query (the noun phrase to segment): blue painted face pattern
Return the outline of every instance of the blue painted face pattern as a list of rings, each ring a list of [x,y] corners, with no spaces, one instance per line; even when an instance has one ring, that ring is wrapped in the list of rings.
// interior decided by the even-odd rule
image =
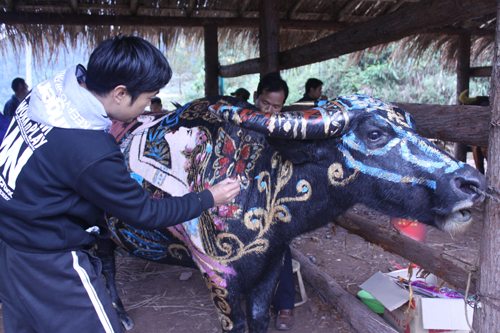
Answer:
[[[413,132],[415,125],[410,115],[396,112],[393,106],[389,104],[368,96],[344,96],[352,105],[340,101],[350,112],[354,111],[356,116],[361,112],[374,112],[375,119],[382,125],[389,124],[397,136],[390,140],[382,147],[374,149],[366,146],[364,142],[356,136],[352,129],[342,136],[342,141],[337,148],[342,152],[346,166],[370,176],[397,183],[407,183],[424,185],[432,189],[436,190],[436,181],[429,179],[402,174],[395,170],[390,171],[371,166],[364,162],[357,160],[352,156],[351,152],[356,151],[366,156],[388,156],[389,152],[414,165],[425,174],[429,174],[444,168],[443,173],[451,173],[463,167],[463,163],[455,161],[449,156],[445,154],[429,142]],[[368,161],[370,159],[362,159]]]

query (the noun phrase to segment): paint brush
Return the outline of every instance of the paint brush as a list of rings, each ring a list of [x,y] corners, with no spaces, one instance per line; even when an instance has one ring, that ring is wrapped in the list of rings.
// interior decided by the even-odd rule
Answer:
[[[248,179],[244,179],[240,180],[240,182],[244,182],[256,179],[254,178],[246,178]]]

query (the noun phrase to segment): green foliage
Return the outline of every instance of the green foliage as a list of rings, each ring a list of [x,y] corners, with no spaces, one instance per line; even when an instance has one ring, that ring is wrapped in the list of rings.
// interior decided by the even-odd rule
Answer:
[[[431,56],[431,60],[425,61],[396,62],[389,58],[388,53],[380,55],[367,54],[356,64],[350,62],[348,56],[345,56],[287,71],[282,75],[289,83],[291,91],[291,102],[300,98],[304,92],[304,84],[309,77],[316,77],[324,82],[323,93],[329,98],[349,94],[367,94],[387,101],[396,102],[442,104],[456,104],[456,73],[448,72],[441,68],[438,54]],[[480,78],[473,78],[471,82],[470,96],[483,95],[489,95],[489,79]]]

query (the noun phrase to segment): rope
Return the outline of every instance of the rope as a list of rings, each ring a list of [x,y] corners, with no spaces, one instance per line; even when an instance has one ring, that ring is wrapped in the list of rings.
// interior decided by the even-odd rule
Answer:
[[[494,297],[482,295],[481,294],[477,294],[481,299],[485,301],[493,307],[499,311],[500,311],[500,307],[497,306],[488,300],[486,299],[488,298],[497,299],[497,300],[499,299]]]
[[[465,313],[467,324],[469,327],[470,328],[470,332],[475,333],[475,332],[470,323],[468,317],[468,304],[467,299],[468,301],[468,296],[470,284],[472,274],[473,270],[474,272],[477,271],[477,267],[473,266],[474,267],[471,267],[467,270],[469,271],[467,284],[466,291],[464,299],[464,303]]]
[[[489,194],[483,191],[472,185],[470,185],[470,188],[475,192],[494,201],[498,203],[500,203],[500,199]],[[495,193],[498,195],[500,195],[500,191],[497,189],[493,187],[489,186],[487,190]]]
[[[495,193],[498,195],[500,195],[500,190],[494,187],[490,186],[489,187],[488,185],[487,190]]]

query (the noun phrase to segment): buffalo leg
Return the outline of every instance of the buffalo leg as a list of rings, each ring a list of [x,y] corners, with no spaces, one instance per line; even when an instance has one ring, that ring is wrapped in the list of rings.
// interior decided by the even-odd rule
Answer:
[[[218,311],[220,321],[223,332],[228,333],[244,333],[246,321],[245,314],[242,308],[240,299],[241,289],[229,283],[226,288],[219,286],[210,279],[207,274],[204,274],[205,281],[211,293],[212,300]]]
[[[246,303],[246,309],[249,332],[254,333],[263,333],[267,332],[270,320],[270,308],[272,297],[276,288],[281,270],[283,261],[279,260],[270,266],[273,270],[269,270],[267,276],[261,279],[259,283],[252,288],[247,294]]]
[[[113,305],[117,312],[119,318],[126,330],[130,330],[134,327],[134,323],[128,314],[125,310],[122,302],[118,295],[115,282],[116,273],[115,258],[114,252],[117,246],[111,239],[98,239],[95,253],[102,263],[102,274],[105,280],[106,285],[111,297]]]

